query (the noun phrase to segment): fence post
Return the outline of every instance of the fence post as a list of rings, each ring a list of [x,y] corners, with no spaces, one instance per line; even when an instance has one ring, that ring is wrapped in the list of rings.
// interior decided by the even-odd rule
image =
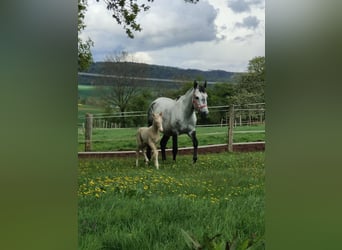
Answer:
[[[233,135],[234,119],[234,105],[231,105],[229,111],[229,119],[228,136],[228,150],[229,152],[233,152]]]
[[[92,135],[93,119],[93,115],[88,113],[86,114],[85,127],[85,151],[91,151],[92,149]]]

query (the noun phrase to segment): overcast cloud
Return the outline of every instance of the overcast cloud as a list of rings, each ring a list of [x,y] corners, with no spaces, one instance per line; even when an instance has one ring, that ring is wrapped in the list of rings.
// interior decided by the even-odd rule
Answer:
[[[92,49],[94,61],[103,61],[106,57],[122,51],[126,51],[134,55],[135,59],[140,62],[169,66],[207,70],[219,69],[237,72],[246,71],[249,60],[256,56],[264,56],[265,33],[264,0],[244,0],[240,1],[232,0],[202,0],[197,4],[186,3],[182,0],[167,1],[163,0],[156,0],[151,4],[151,9],[138,17],[138,21],[143,29],[140,33],[136,31],[134,39],[128,38],[124,30],[111,16],[104,3],[93,0],[88,0],[88,10],[85,18],[86,28],[80,36],[84,38],[90,37],[95,45]]]
[[[228,7],[232,9],[233,12],[239,13],[246,12],[250,12],[254,6],[264,6],[265,1],[263,0],[228,0]]]
[[[138,49],[143,50],[156,50],[169,47],[179,46],[196,42],[212,41],[216,39],[216,29],[215,20],[218,12],[207,2],[203,1],[195,5],[188,4],[181,0],[169,1],[167,5],[160,0],[152,4],[151,11],[143,13],[139,19],[138,19],[143,28],[142,32],[136,34],[136,39],[129,40],[128,48],[134,50]]]
[[[256,29],[258,26],[260,22],[257,18],[258,17],[252,16],[247,16],[249,17],[245,17],[242,22],[238,22],[234,25],[239,28]]]

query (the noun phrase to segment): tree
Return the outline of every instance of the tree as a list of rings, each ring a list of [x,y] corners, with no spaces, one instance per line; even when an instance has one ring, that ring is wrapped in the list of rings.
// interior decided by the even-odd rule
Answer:
[[[247,73],[242,74],[238,79],[238,83],[236,87],[236,94],[234,98],[234,104],[240,105],[240,108],[244,108],[249,109],[251,106],[247,104],[264,103],[265,101],[265,93],[264,93],[266,81],[265,78],[266,71],[265,64],[265,57],[255,57],[249,61]],[[248,119],[250,123],[254,119],[258,119],[260,112],[247,110],[240,112],[242,119]],[[259,105],[253,105],[253,109],[257,109]]]
[[[240,104],[260,102],[265,102],[265,96],[264,91],[266,82],[265,79],[266,70],[265,65],[265,57],[256,57],[250,60],[248,66],[248,72],[243,74],[239,76],[238,80],[236,100],[236,104]]]
[[[127,109],[129,111],[147,111],[149,106],[149,105],[153,99],[154,98],[151,92],[151,90],[146,88],[147,89],[141,89],[141,90],[138,95],[129,102]],[[142,116],[136,116],[131,119],[133,123],[131,126],[139,127],[140,126],[146,126],[147,124],[147,112],[143,112]]]
[[[223,106],[230,105],[235,102],[234,101],[235,99],[233,98],[235,94],[236,89],[236,85],[232,83],[217,83],[207,90],[208,94],[208,105],[211,106]],[[221,122],[226,120],[227,118],[227,112],[225,108],[220,108],[218,109],[214,109],[210,111],[210,115],[208,116],[209,122],[210,123],[221,123]]]
[[[135,59],[126,52],[122,52],[113,56],[107,56],[105,64],[105,69],[106,74],[117,74],[118,76],[111,81],[106,83],[102,88],[104,88],[104,101],[107,112],[113,112],[117,110],[120,112],[121,116],[120,121],[122,126],[126,127],[126,120],[124,114],[129,106],[130,102],[138,96],[141,91],[141,89],[135,76],[144,76],[144,72],[137,70],[133,71],[129,63],[126,63],[129,59],[133,61]]]
[[[93,61],[92,55],[90,49],[94,44],[92,40],[89,38],[85,41],[84,41],[78,36],[78,69],[79,71],[83,71],[87,69]],[[87,9],[87,0],[78,0],[78,35],[83,31],[85,27],[84,21],[85,13]]]
[[[103,0],[107,5],[108,10],[112,11],[112,16],[118,24],[122,25],[125,30],[129,38],[134,38],[133,31],[141,31],[142,29],[140,25],[135,21],[140,11],[146,11],[150,9],[150,6],[145,3],[141,3],[137,4],[138,0]],[[186,2],[192,3],[196,3],[200,0],[183,0]],[[147,0],[147,3],[153,2],[155,0]],[[97,0],[98,3],[101,0]]]
[[[232,83],[216,83],[218,84],[214,84],[212,88],[208,89],[208,94],[210,98],[210,106],[218,106],[229,105],[233,103],[232,99],[235,94],[236,90],[236,86]]]

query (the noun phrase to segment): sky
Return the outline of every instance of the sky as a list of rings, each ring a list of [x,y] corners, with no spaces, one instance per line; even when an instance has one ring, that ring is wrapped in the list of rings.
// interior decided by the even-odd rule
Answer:
[[[111,17],[111,12],[107,10],[104,1],[88,0],[88,9],[84,20],[86,27],[80,36],[83,40],[89,38],[93,40],[95,46],[91,49],[94,61],[103,61],[107,58],[118,54],[123,51],[129,52],[136,62],[176,67],[186,69],[213,70],[224,70],[234,72],[243,72],[247,71],[248,62],[255,57],[265,55],[265,0],[201,0],[196,4],[187,3],[183,0],[156,0],[148,5],[152,7],[146,12],[139,13],[137,21],[142,27],[142,32],[134,32],[134,39],[128,38],[122,26],[116,23],[115,19]]]

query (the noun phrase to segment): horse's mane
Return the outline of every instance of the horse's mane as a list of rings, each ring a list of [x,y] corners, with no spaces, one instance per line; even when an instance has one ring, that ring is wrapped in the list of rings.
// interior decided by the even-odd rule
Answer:
[[[174,100],[178,101],[185,98],[185,96],[186,96],[195,90],[193,89],[195,88],[193,88],[189,89],[184,95],[181,95],[175,98],[177,99]],[[205,93],[206,93],[205,87],[201,85],[199,85],[198,88],[200,92]]]
[[[181,95],[176,98],[176,101],[180,101],[184,99],[186,95],[187,96],[189,94],[191,93],[189,92],[193,92],[194,88],[192,88],[188,90],[185,94]]]

